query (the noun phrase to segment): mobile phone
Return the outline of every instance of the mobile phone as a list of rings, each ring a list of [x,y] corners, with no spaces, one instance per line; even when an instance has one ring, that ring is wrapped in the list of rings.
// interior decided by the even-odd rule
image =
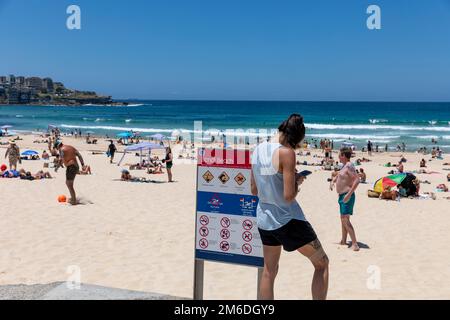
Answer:
[[[304,171],[297,173],[296,174],[297,181],[300,177],[306,177],[310,175],[311,173],[312,175],[312,172],[308,170],[304,170]]]

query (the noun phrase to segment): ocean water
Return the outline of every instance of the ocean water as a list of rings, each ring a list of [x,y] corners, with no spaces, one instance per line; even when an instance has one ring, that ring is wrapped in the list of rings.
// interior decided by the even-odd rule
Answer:
[[[12,125],[14,131],[45,131],[49,124],[59,126],[64,132],[70,132],[76,128],[80,128],[82,132],[91,131],[96,134],[113,136],[120,132],[131,130],[141,132],[145,137],[158,132],[170,136],[174,129],[188,134],[194,132],[194,121],[202,121],[202,129],[211,135],[230,129],[253,130],[263,136],[267,135],[265,130],[276,129],[281,121],[292,113],[300,113],[304,117],[307,128],[307,140],[327,138],[334,140],[336,146],[343,142],[352,142],[359,146],[365,145],[368,139],[384,148],[386,143],[391,150],[403,141],[409,150],[416,150],[419,146],[438,146],[450,153],[450,103],[414,103],[330,102],[210,101],[138,101],[124,107],[98,106],[65,107],[55,106],[0,106],[0,125]],[[437,145],[431,143],[432,137],[438,141]],[[210,139],[207,134],[204,139]]]

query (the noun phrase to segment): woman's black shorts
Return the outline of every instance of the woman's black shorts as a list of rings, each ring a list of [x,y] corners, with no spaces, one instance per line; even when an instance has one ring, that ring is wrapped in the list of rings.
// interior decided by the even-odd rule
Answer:
[[[317,235],[312,227],[309,222],[300,220],[293,219],[288,223],[282,227],[278,229],[270,231],[259,229],[259,231],[263,245],[270,246],[283,246],[284,250],[290,252],[294,251],[312,242],[317,239]]]

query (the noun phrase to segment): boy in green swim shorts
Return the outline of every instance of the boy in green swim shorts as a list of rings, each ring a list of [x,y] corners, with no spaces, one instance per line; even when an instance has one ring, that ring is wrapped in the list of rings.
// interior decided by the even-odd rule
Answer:
[[[359,251],[359,247],[356,239],[356,235],[353,226],[350,221],[350,216],[352,216],[355,203],[355,191],[360,183],[360,179],[350,159],[352,155],[352,150],[349,148],[342,148],[339,155],[339,159],[343,166],[339,172],[331,182],[330,187],[331,191],[336,183],[336,189],[340,199],[338,201],[340,209],[341,224],[342,230],[342,238],[340,244],[343,245],[347,245],[347,235],[350,235],[352,242],[352,247],[354,251]]]

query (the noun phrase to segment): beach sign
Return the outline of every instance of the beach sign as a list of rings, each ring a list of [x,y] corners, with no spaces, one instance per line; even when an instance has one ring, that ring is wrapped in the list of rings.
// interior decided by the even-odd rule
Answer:
[[[263,252],[263,247],[257,227],[256,210],[259,199],[251,194],[251,163],[249,150],[216,149],[200,148],[198,152],[197,179],[197,196],[195,232],[195,252],[196,266],[195,287],[199,290],[203,280],[203,261],[209,261],[235,264],[259,268],[259,273],[264,265]],[[194,289],[194,299],[201,299],[202,294]]]

